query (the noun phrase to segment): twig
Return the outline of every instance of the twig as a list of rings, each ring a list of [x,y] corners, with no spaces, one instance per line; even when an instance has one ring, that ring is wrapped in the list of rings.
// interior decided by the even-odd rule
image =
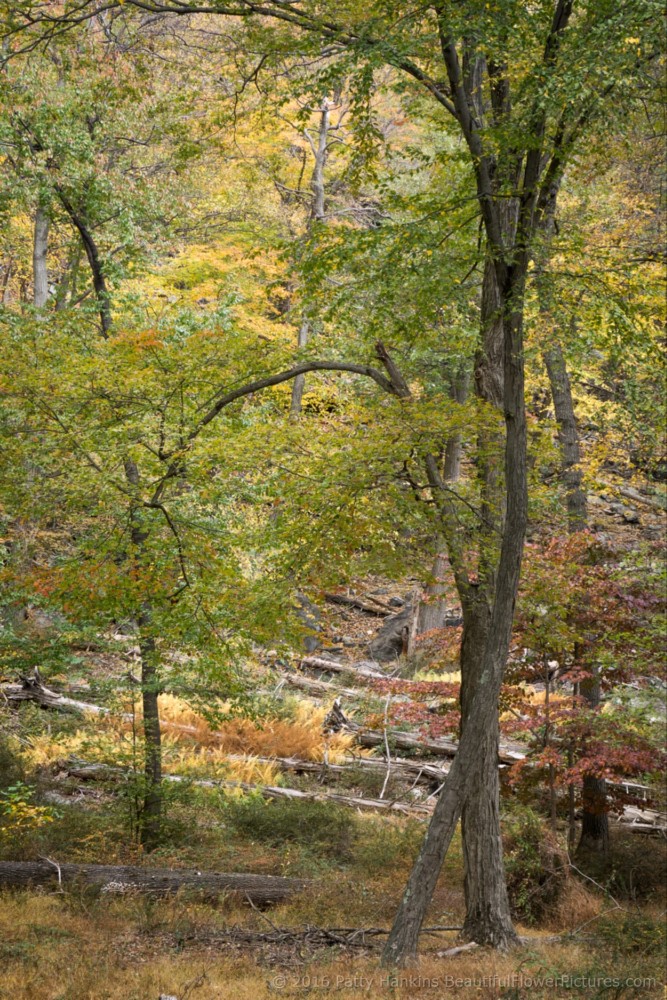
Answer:
[[[58,892],[64,892],[62,885],[62,876],[61,869],[58,863],[47,857],[43,856],[38,856],[40,860],[43,860],[52,865],[56,869],[58,877]]]

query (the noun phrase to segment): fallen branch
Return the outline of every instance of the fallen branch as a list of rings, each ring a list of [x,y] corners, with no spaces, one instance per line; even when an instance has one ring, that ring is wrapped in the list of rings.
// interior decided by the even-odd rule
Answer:
[[[0,862],[0,886],[18,888],[40,885],[75,883],[100,886],[102,892],[111,894],[138,893],[166,894],[176,892],[181,889],[200,890],[209,895],[238,892],[258,903],[267,903],[281,900],[308,887],[311,883],[307,880],[264,875],[206,872],[189,869],[152,869],[129,866],[58,864],[51,862],[5,862]]]

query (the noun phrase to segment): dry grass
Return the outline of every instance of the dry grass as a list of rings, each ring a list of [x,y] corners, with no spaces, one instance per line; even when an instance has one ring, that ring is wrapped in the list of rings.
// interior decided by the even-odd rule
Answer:
[[[261,1000],[268,997],[331,996],[346,998],[415,997],[484,1000],[603,996],[595,987],[576,988],[566,982],[554,987],[537,985],[536,978],[559,975],[633,975],[632,969],[605,960],[592,971],[590,946],[584,941],[554,943],[534,935],[530,946],[505,956],[481,950],[439,959],[434,951],[454,944],[454,935],[429,944],[418,965],[397,974],[380,969],[375,953],[358,957],[338,956],[323,951],[312,959],[296,950],[290,955],[264,949],[258,962],[257,953],[211,945],[216,930],[239,919],[239,911],[218,912],[178,899],[151,907],[141,900],[112,900],[91,904],[92,909],[68,897],[17,894],[0,896],[0,995],[15,1000],[156,1000],[162,992],[186,1000]],[[614,997],[659,996],[659,987],[648,984],[643,989],[615,990]],[[652,977],[656,971],[638,964],[634,975]],[[251,913],[245,920],[260,930],[263,918]],[[191,941],[181,950],[184,938]]]

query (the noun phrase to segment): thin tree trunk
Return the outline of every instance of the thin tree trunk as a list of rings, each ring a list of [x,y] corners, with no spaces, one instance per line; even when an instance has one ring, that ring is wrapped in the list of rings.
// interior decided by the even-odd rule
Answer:
[[[588,521],[587,498],[582,486],[581,457],[580,443],[567,365],[560,343],[555,341],[543,353],[549,379],[557,424],[562,460],[562,477],[565,484],[569,534],[586,529]],[[582,805],[582,827],[577,852],[607,853],[609,848],[609,829],[606,808],[606,782],[592,775],[585,775],[583,784]],[[594,666],[591,678],[581,684],[581,693],[592,709],[598,708],[601,696],[598,672]]]
[[[447,556],[445,551],[438,551],[435,557],[431,573],[431,580],[425,588],[426,599],[418,603],[417,610],[416,634],[418,637],[429,630],[444,627],[447,611],[447,602],[443,598],[446,591],[444,580],[447,567]],[[459,479],[462,448],[462,434],[457,430],[446,441],[443,468],[443,482],[455,482]],[[460,373],[450,378],[450,390],[453,400],[459,404],[463,404],[467,397],[469,380],[468,373]],[[438,538],[438,549],[444,549],[444,539]]]
[[[35,213],[33,251],[33,303],[38,308],[45,308],[48,298],[48,278],[47,265],[48,237],[50,225],[49,216],[42,205],[38,205]]]
[[[158,674],[155,639],[153,633],[151,601],[143,600],[137,618],[139,633],[139,647],[141,663],[142,719],[144,742],[144,778],[145,784],[140,819],[140,842],[147,851],[153,850],[159,843],[161,831],[162,807],[162,772],[161,739],[158,698],[160,691],[160,683]],[[131,538],[134,550],[135,569],[141,570],[148,533],[140,518],[137,508],[133,506],[130,512]],[[139,471],[135,462],[128,458],[125,462],[126,481],[133,487],[139,488]]]
[[[55,189],[62,205],[79,234],[89,263],[100,316],[101,333],[104,338],[108,337],[112,325],[110,299],[109,291],[106,282],[98,248],[91,231],[82,214],[77,211],[60,186],[56,184]]]
[[[605,780],[591,775],[585,775],[583,783],[582,800],[582,823],[580,839],[577,848],[577,853],[590,853],[607,854],[609,850],[609,826],[606,808],[607,798],[607,789]],[[599,707],[601,697],[600,681],[597,668],[593,666],[590,678],[580,681],[580,693],[592,709]]]
[[[555,341],[542,353],[549,379],[557,425],[559,442],[561,450],[561,462],[562,478],[565,485],[569,532],[583,531],[587,524],[587,501],[585,492],[582,487],[581,452],[570,381],[561,345]]]
[[[324,174],[327,156],[327,148],[330,123],[330,114],[328,100],[324,98],[321,107],[317,144],[312,139],[307,129],[305,134],[311,148],[314,159],[314,166],[311,181],[311,188],[313,196],[309,229],[312,221],[322,221],[325,213],[325,189]],[[305,390],[305,375],[299,375],[294,379],[290,407],[290,419],[297,420],[301,412],[303,395]],[[309,321],[304,314],[298,334],[298,348],[303,348],[307,345],[311,329]]]
[[[298,419],[301,412],[303,396],[305,389],[305,375],[299,374],[293,381],[290,409],[290,419]],[[301,324],[298,334],[298,340],[297,345],[299,349],[304,348],[308,342],[310,328],[308,320],[304,317]]]

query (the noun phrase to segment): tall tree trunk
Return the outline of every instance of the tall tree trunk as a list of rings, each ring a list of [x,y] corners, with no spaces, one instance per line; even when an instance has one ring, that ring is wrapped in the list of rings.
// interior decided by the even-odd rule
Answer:
[[[588,853],[607,854],[609,850],[609,826],[606,808],[607,800],[606,781],[593,775],[586,775],[583,782],[582,799],[582,823],[580,839],[577,848],[577,853]],[[600,683],[597,667],[591,669],[591,677],[580,682],[580,692],[591,708],[596,708],[600,705],[601,695]]]
[[[311,210],[311,218],[308,229],[313,221],[322,221],[325,213],[325,183],[324,174],[327,156],[327,148],[330,123],[330,113],[328,100],[324,97],[320,111],[320,122],[316,144],[308,131],[304,132],[313,153],[314,163],[311,186],[313,196]],[[298,375],[294,380],[292,390],[290,409],[290,419],[297,420],[301,412],[303,395],[305,390],[305,375]],[[311,328],[308,320],[304,314],[298,334],[298,347],[303,349],[307,344]]]
[[[561,345],[556,340],[543,352],[543,356],[549,379],[557,426],[561,455],[562,478],[565,485],[569,532],[582,531],[587,525],[587,501],[585,492],[582,487],[581,450],[569,376]]]
[[[557,425],[561,456],[562,479],[565,485],[568,520],[568,530],[570,534],[586,529],[588,521],[587,499],[582,484],[582,473],[580,468],[581,450],[567,365],[560,343],[555,340],[543,353],[549,380]],[[606,809],[606,782],[592,775],[586,775],[583,782],[582,805],[582,827],[577,852],[607,853],[609,848],[609,827]],[[597,668],[593,667],[592,676],[581,684],[580,692],[592,709],[598,708],[601,698],[600,682]],[[544,290],[543,285],[539,290],[542,297]]]
[[[290,418],[294,420],[298,418],[301,412],[303,396],[305,389],[305,375],[301,374],[296,376],[293,382],[290,409]],[[298,334],[298,349],[304,348],[307,345],[309,336],[309,325],[308,321],[304,316]]]
[[[43,205],[38,205],[35,212],[33,250],[33,303],[38,308],[45,308],[48,298],[48,279],[47,264],[48,238],[50,223],[49,217]]]
[[[447,558],[444,539],[440,536],[437,540],[438,551],[435,556],[431,572],[431,578],[425,589],[426,599],[419,602],[417,609],[417,618],[415,635],[419,636],[432,629],[443,628],[447,612],[447,603],[444,597],[446,590],[444,580],[447,567]],[[446,441],[444,453],[443,472],[443,482],[455,482],[459,479],[462,449],[462,434],[456,430]],[[453,400],[461,405],[467,400],[469,381],[469,373],[464,370],[450,376],[450,393]]]
[[[160,688],[150,600],[143,600],[137,616],[141,665],[142,719],[144,742],[144,781],[143,800],[139,820],[140,842],[148,852],[159,845],[161,831],[162,809],[162,776],[161,737],[158,700]],[[142,521],[138,507],[133,503],[130,512],[130,534],[134,550],[135,570],[141,572],[148,532]],[[135,462],[128,458],[125,462],[125,474],[128,484],[138,490],[140,483],[139,471]]]
[[[491,614],[498,584],[498,539],[503,529],[506,499],[503,480],[502,441],[500,418],[504,403],[505,361],[505,327],[508,319],[493,260],[486,260],[482,287],[482,347],[475,364],[475,387],[478,397],[499,411],[498,431],[489,430],[480,435],[478,446],[483,521],[479,533],[479,581],[468,596],[462,595],[463,629],[461,656],[461,733],[469,726],[478,729],[473,713],[474,694],[479,684],[483,652],[489,637]],[[498,711],[501,677],[496,688],[488,693],[494,707],[493,719],[480,737],[477,760],[467,782],[461,817],[466,911],[463,934],[470,940],[504,949],[515,941],[505,877],[500,819],[500,802],[497,760],[499,732]],[[510,242],[514,240],[517,221],[517,204],[507,200],[499,212],[503,231]]]

